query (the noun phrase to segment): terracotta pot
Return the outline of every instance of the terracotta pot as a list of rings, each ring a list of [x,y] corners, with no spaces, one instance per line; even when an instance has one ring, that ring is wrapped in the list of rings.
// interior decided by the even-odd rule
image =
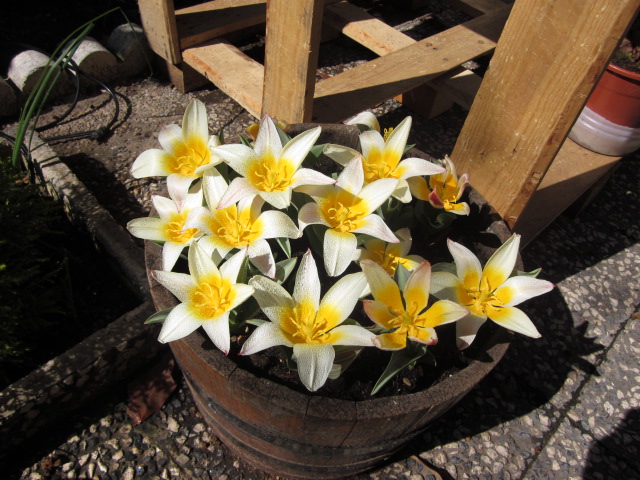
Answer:
[[[215,434],[237,455],[256,467],[272,474],[292,478],[325,479],[340,478],[368,470],[383,462],[425,429],[427,425],[454,405],[491,371],[507,350],[512,335],[488,322],[484,327],[490,331],[481,341],[478,356],[466,367],[426,390],[406,395],[352,401],[323,397],[322,389],[314,394],[302,393],[265,378],[261,378],[244,369],[216,349],[200,329],[183,339],[169,344],[184,375],[200,412]],[[503,220],[472,190],[470,196],[474,216],[463,221],[458,232],[452,231],[451,236],[473,248],[483,262],[511,235]],[[150,278],[152,300],[158,310],[175,306],[177,302],[173,295]],[[161,267],[161,248],[151,242],[145,242],[145,255],[148,271]],[[357,140],[357,130],[348,130],[349,140],[341,139],[344,145]],[[469,233],[484,230],[470,243]]]
[[[633,152],[640,147],[640,74],[632,72],[611,64],[607,68],[590,96],[584,109],[570,132],[569,137],[577,143],[591,150],[607,155],[618,156]]]

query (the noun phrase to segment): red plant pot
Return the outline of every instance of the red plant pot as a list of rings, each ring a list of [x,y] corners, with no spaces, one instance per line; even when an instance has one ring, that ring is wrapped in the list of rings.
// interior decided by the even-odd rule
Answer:
[[[610,63],[589,98],[585,107],[573,127],[569,135],[572,140],[590,150],[607,155],[620,156],[634,151],[640,147],[640,74],[632,72],[614,65]]]

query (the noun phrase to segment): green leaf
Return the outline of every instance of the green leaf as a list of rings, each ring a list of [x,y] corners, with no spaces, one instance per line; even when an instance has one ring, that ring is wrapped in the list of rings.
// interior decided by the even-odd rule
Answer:
[[[457,275],[456,267],[454,263],[441,262],[436,264],[432,265],[431,269],[432,273],[441,272],[445,272]]]
[[[337,379],[351,364],[358,356],[364,347],[350,346],[342,346],[338,345],[334,346],[335,354],[334,362],[328,378],[331,379]]]
[[[280,247],[285,254],[287,258],[291,258],[291,249],[290,242],[289,238],[283,237],[285,238],[275,238],[276,242]]]
[[[427,353],[427,345],[410,343],[404,349],[392,352],[388,365],[376,383],[372,390],[371,395],[375,394],[390,380],[397,374],[406,367],[417,361]]]
[[[542,269],[538,268],[530,272],[525,272],[517,270],[515,270],[515,275],[518,276],[523,276],[527,277],[536,278],[540,274]]]
[[[244,135],[240,134],[239,137],[242,144],[251,148],[252,148],[252,145],[249,139],[247,139]]]
[[[250,257],[246,256],[244,258],[237,277],[236,283],[239,283],[246,284],[249,276],[248,272],[249,268],[249,258]]]
[[[275,279],[277,283],[282,284],[286,281],[294,270],[297,262],[297,257],[292,257],[276,263],[276,268]]]
[[[244,322],[247,324],[252,325],[257,327],[269,321],[262,319],[257,319],[253,318],[255,319],[249,319]]]
[[[404,150],[403,154],[406,153],[410,150],[415,147],[415,144],[410,144],[412,145],[406,145]]]
[[[280,138],[280,140],[283,146],[287,144],[292,138],[292,137],[287,134],[277,123],[278,122],[274,121],[275,126],[277,131]]]
[[[174,307],[170,307],[170,308],[165,309],[155,313],[148,318],[145,322],[145,324],[151,324],[160,323],[164,322],[167,317]]]

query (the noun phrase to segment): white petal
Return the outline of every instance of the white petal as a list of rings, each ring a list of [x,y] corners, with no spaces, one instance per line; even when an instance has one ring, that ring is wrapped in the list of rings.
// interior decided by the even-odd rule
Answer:
[[[513,271],[519,250],[520,238],[519,234],[514,234],[499,248],[498,248],[486,263],[483,272],[483,277],[489,278],[489,283],[495,288],[505,281],[510,276]]]
[[[479,329],[485,322],[486,318],[473,315],[469,315],[461,319],[456,322],[456,328],[457,346],[459,350],[464,349],[471,345],[476,336]]]
[[[150,149],[141,153],[134,162],[131,168],[131,173],[134,178],[140,178],[156,176],[167,176],[172,173],[168,166],[168,163],[172,157],[169,153],[159,149]]]
[[[275,324],[268,322],[257,327],[244,343],[240,351],[240,355],[251,355],[260,351],[279,345],[293,346],[286,339],[279,328]]]
[[[429,294],[431,274],[431,268],[430,263],[425,261],[416,269],[412,272],[407,281],[403,292],[403,296],[407,305],[415,302],[417,312],[422,312],[427,306],[429,298]]]
[[[438,174],[444,172],[445,168],[423,159],[417,158],[407,158],[400,162],[397,168],[401,169],[402,171],[400,178],[405,179],[416,176],[421,176]]]
[[[301,233],[307,225],[317,224],[328,225],[321,212],[321,209],[319,205],[313,202],[311,202],[306,204],[299,210],[298,215],[298,219],[299,229]]]
[[[201,277],[210,275],[212,274],[217,276],[221,275],[215,263],[203,248],[196,242],[189,247],[188,258],[188,265],[190,274],[193,276],[195,281],[198,282]]]
[[[177,207],[174,201],[168,198],[157,195],[152,195],[152,202],[160,218],[167,220],[174,214],[178,213]]]
[[[363,225],[352,232],[355,233],[360,233],[369,235],[387,242],[396,243],[399,241],[381,217],[376,214],[370,214],[363,221]]]
[[[230,347],[229,317],[229,313],[227,311],[215,319],[207,320],[202,323],[203,328],[216,347],[226,355],[228,354]]]
[[[311,391],[315,391],[324,385],[331,370],[335,356],[335,351],[331,345],[305,344],[295,344],[293,348],[294,355],[297,365],[300,379],[307,389]]]
[[[326,272],[331,276],[337,276],[344,272],[351,262],[357,249],[357,240],[356,236],[350,233],[346,233],[338,232],[332,229],[328,229],[325,233],[323,244],[324,263]]]
[[[249,281],[249,285],[253,287],[255,291],[254,296],[264,314],[276,325],[280,325],[280,314],[286,309],[293,308],[294,302],[288,292],[280,285],[274,281],[262,276],[255,276]]]
[[[361,272],[346,275],[339,280],[329,289],[320,302],[320,311],[331,310],[338,317],[338,324],[345,320],[352,312],[364,289],[367,284],[367,277]]]
[[[515,294],[511,301],[505,305],[507,306],[515,306],[533,297],[541,295],[550,291],[554,288],[554,285],[550,282],[540,279],[522,276],[516,276],[508,279],[496,290],[495,294],[499,295],[501,289],[507,288],[514,292]]]
[[[211,235],[205,235],[198,240],[198,244],[205,252],[209,257],[213,257],[212,259],[216,265],[219,265],[222,260],[232,249],[225,243],[221,241],[218,237]]]
[[[448,272],[441,271],[437,272],[433,271],[431,276],[430,289],[430,293],[439,299],[444,299],[454,301],[458,300],[457,292],[464,287],[461,286],[460,280],[455,274]]]
[[[383,178],[375,181],[367,185],[359,192],[358,196],[362,198],[365,201],[368,208],[368,213],[375,211],[378,207],[388,199],[397,187],[399,182],[397,179],[389,178]]]
[[[351,161],[356,158],[360,156],[360,153],[356,150],[346,147],[340,145],[328,144],[323,148],[323,153],[330,158],[340,165],[345,166]]]
[[[331,330],[331,333],[337,335],[337,339],[333,345],[360,346],[373,346],[373,340],[376,336],[372,332],[358,325],[341,325]]]
[[[466,287],[471,288],[473,287],[478,288],[482,273],[482,269],[479,259],[468,249],[460,244],[448,239],[447,244],[456,266],[456,272],[459,279]]]
[[[251,196],[261,193],[254,188],[250,181],[242,177],[236,177],[230,184],[229,186],[218,203],[217,208],[225,208],[236,203],[240,200],[249,196]]]
[[[362,164],[362,160],[360,156],[358,156],[346,165],[342,172],[339,175],[337,179],[336,186],[344,189],[353,194],[358,194],[361,190],[364,183],[364,174]]]
[[[366,158],[368,158],[372,150],[377,150],[378,152],[382,152],[385,146],[384,137],[377,131],[373,130],[369,130],[364,132],[360,134],[359,138],[362,151],[362,155]]]
[[[182,133],[185,139],[194,138],[200,138],[206,144],[209,139],[209,135],[206,108],[204,104],[199,100],[196,99],[191,101],[188,105],[183,116],[182,127]]]
[[[164,233],[164,221],[159,218],[149,217],[144,217],[129,221],[126,227],[129,232],[135,237],[148,240],[159,241],[166,241],[167,239]]]
[[[190,187],[195,178],[193,177],[188,177],[175,173],[167,176],[167,187],[169,195],[176,205],[178,211],[182,211]]]
[[[274,258],[269,243],[263,239],[258,239],[248,246],[248,255],[250,260],[258,269],[262,274],[271,278],[275,277],[276,270]]]
[[[533,338],[539,338],[541,335],[529,318],[523,311],[515,307],[505,307],[503,308],[495,309],[489,318],[493,321],[506,328]]]
[[[158,140],[161,146],[165,151],[174,154],[177,148],[180,144],[184,143],[184,139],[182,130],[180,126],[173,124],[165,126],[161,129],[158,135]]]
[[[255,291],[254,288],[248,285],[240,283],[234,284],[234,288],[236,295],[229,309],[231,311],[237,307],[253,295]]]
[[[277,209],[284,209],[288,207],[291,203],[291,189],[279,192],[268,192],[258,191],[257,193],[268,203]]]
[[[368,127],[372,130],[380,131],[380,127],[379,123],[377,119],[373,113],[368,111],[364,111],[349,119],[344,122],[345,124],[354,125],[364,125]]]
[[[278,132],[274,123],[271,118],[265,115],[260,124],[254,147],[256,153],[259,157],[263,156],[269,151],[273,154],[275,158],[279,158],[282,150],[282,144]]]
[[[398,159],[404,154],[404,150],[406,146],[408,137],[412,123],[411,117],[406,117],[391,133],[388,138],[384,148],[385,152],[392,151],[396,155]]]
[[[203,189],[205,198],[208,206],[212,209],[217,208],[219,202],[228,188],[227,182],[217,169],[210,169],[203,175]]]
[[[180,339],[187,336],[198,328],[202,322],[200,321],[190,313],[188,308],[184,303],[175,307],[169,314],[163,323],[158,339],[161,343],[165,343]]]
[[[258,217],[263,226],[261,237],[266,239],[277,238],[298,238],[300,233],[297,226],[293,222],[285,213],[272,210],[264,212]]]
[[[316,127],[312,129],[301,133],[287,143],[283,148],[279,156],[282,159],[287,159],[294,165],[296,169],[300,167],[305,158],[317,140],[321,132],[321,127]]]
[[[407,203],[411,202],[412,198],[411,190],[407,181],[403,179],[399,179],[396,189],[393,191],[392,196],[398,200],[403,203]]]
[[[311,302],[317,312],[320,303],[321,287],[316,263],[309,249],[303,256],[297,272],[293,295],[293,298],[298,304],[306,301]]]
[[[163,246],[162,254],[163,264],[163,270],[167,271],[171,271],[175,265],[186,244],[180,244],[173,242],[166,242]]]
[[[157,281],[171,292],[181,302],[187,302],[189,299],[189,292],[195,285],[194,278],[188,274],[182,273],[153,270],[153,276]]]
[[[303,185],[328,185],[335,184],[335,180],[315,170],[304,168],[297,170],[292,177],[292,181],[291,188],[297,188]]]
[[[261,161],[254,150],[247,146],[242,144],[231,144],[229,145],[223,145],[212,149],[213,154],[220,156],[233,170],[243,176],[247,176],[249,171],[249,167],[255,163]]]

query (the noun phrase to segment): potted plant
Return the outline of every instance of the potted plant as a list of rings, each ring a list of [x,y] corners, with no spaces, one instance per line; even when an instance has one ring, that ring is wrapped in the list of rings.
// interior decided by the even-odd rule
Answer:
[[[209,137],[205,106],[196,100],[187,107],[182,126],[169,126],[159,134],[161,148],[143,152],[132,165],[134,176],[167,176],[167,197],[155,196],[152,216],[129,222],[130,233],[146,240],[145,252],[153,300],[159,312],[148,320],[164,322],[158,340],[169,343],[203,417],[222,441],[246,461],[271,473],[295,478],[342,478],[371,468],[388,458],[471,390],[500,360],[511,340],[503,327],[534,337],[540,336],[532,321],[514,305],[553,288],[550,283],[519,271],[519,236],[511,234],[497,214],[469,187],[466,175],[458,176],[451,161],[435,162],[406,146],[412,120],[408,118],[382,135],[372,114],[356,117],[355,125],[298,125],[281,129],[269,118],[264,116],[254,140],[225,145],[220,137]]]
[[[585,107],[571,130],[569,137],[577,143],[593,151],[607,155],[620,156],[635,151],[640,145],[640,21],[636,18],[628,33],[614,53],[608,66],[592,92]]]

